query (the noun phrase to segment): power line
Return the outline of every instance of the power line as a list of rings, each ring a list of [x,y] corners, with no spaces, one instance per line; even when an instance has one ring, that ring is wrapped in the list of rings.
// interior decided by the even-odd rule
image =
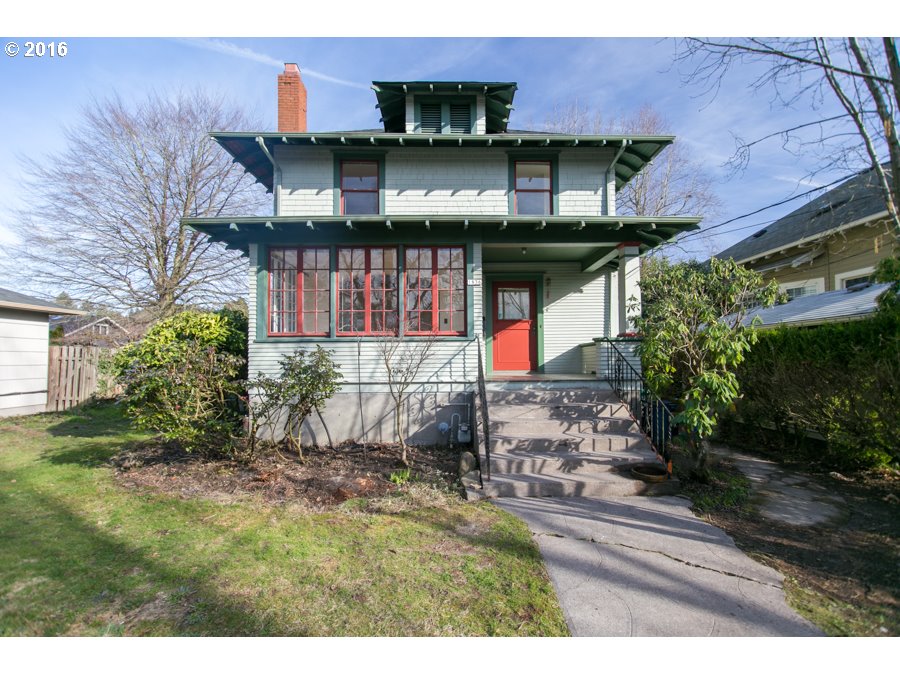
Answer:
[[[813,193],[822,191],[835,185],[846,181],[859,174],[855,173],[848,176],[842,177],[825,185],[817,187],[783,200],[771,204],[711,226],[707,228],[688,233],[677,241],[680,243],[692,237],[708,233],[726,225],[762,212],[767,210],[790,202]],[[737,228],[728,232],[734,232],[746,229],[753,226],[746,226],[741,228]],[[768,223],[776,221],[773,220]]]

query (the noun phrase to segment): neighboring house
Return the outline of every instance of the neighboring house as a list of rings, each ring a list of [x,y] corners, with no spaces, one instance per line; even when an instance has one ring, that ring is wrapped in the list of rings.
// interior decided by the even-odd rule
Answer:
[[[790,299],[846,288],[869,281],[879,261],[894,254],[898,249],[897,233],[892,231],[883,197],[874,171],[868,169],[716,255],[720,260],[729,258],[761,273],[767,282],[774,279]]]
[[[49,339],[49,320],[52,315],[82,315],[81,311],[71,309],[9,290],[0,288],[0,417],[44,412],[47,402]]]
[[[54,343],[92,345],[102,347],[114,347],[123,345],[131,340],[131,333],[117,321],[110,316],[85,315],[83,316],[70,316],[51,319],[50,328]]]
[[[867,318],[877,310],[877,297],[891,287],[889,283],[876,284],[867,283],[854,285],[849,289],[838,290],[795,298],[789,302],[768,308],[758,308],[747,313],[743,323],[748,326],[758,317],[757,326],[761,328],[773,328],[779,326],[814,326],[828,323],[848,321]]]
[[[511,82],[374,82],[373,87],[383,128],[363,131],[311,132],[306,130],[306,92],[296,65],[288,64],[278,79],[278,132],[215,131],[212,136],[274,195],[274,216],[183,219],[183,223],[249,256],[249,373],[277,373],[279,358],[296,349],[321,345],[332,352],[344,378],[343,387],[324,412],[334,438],[392,440],[392,407],[378,345],[395,335],[411,344],[437,339],[415,385],[407,421],[412,442],[440,442],[439,426],[457,413],[467,420],[478,377],[480,348],[488,378],[499,379],[536,372],[557,377],[598,371],[593,340],[627,331],[626,306],[631,297],[639,298],[639,255],[687,230],[697,229],[699,218],[616,216],[616,192],[674,139],[669,136],[595,136],[509,130],[507,124],[517,86]]]

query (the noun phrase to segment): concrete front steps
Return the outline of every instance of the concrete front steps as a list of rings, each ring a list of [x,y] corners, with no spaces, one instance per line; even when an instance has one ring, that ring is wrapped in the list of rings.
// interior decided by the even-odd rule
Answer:
[[[484,469],[485,456],[481,458],[483,487],[479,494],[484,497],[560,497],[571,496],[616,497],[652,494],[674,494],[679,486],[675,479],[659,483],[648,483],[631,477],[630,468],[636,464],[661,463],[617,396],[601,383],[571,382],[567,388],[555,382],[551,388],[539,382],[512,387],[488,386],[487,397],[490,425],[490,455],[491,477],[488,481]]]

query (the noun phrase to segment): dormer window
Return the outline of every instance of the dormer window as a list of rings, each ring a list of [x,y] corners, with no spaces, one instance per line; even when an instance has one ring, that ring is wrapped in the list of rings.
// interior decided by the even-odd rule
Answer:
[[[472,102],[467,100],[460,102],[427,100],[418,102],[417,109],[417,128],[419,133],[430,134],[469,134],[474,133],[473,128],[474,115]]]

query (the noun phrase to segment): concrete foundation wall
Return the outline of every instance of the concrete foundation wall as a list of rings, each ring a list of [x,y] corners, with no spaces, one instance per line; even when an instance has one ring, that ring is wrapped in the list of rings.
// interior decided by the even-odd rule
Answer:
[[[361,392],[358,387],[347,387],[329,401],[321,412],[335,445],[347,440],[374,443],[396,443],[394,401],[389,393]],[[452,439],[455,445],[459,423],[472,423],[472,392],[461,391],[452,393],[428,391],[421,389],[408,395],[401,417],[404,433],[408,443],[415,445],[447,445]],[[324,428],[314,413],[304,422],[302,430],[302,444],[307,445],[326,445],[328,441]],[[440,427],[443,422],[448,426],[448,433],[441,433]],[[269,431],[264,429],[260,436],[269,439]],[[281,438],[280,428],[274,437]]]

